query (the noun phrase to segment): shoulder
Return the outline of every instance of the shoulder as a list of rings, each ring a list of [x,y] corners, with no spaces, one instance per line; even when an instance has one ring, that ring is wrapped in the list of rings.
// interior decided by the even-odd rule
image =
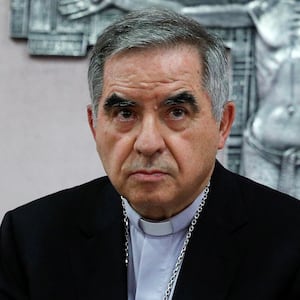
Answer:
[[[272,222],[279,224],[283,222],[300,226],[300,201],[293,197],[254,181],[250,179],[230,171],[226,169],[217,163],[215,174],[216,189],[220,188],[222,190],[217,192],[220,196],[229,197],[230,199],[223,200],[228,203],[228,201],[238,204],[246,210],[248,215],[254,218],[267,220],[268,218]]]
[[[229,228],[239,242],[239,247],[247,249],[250,258],[250,253],[260,253],[264,251],[274,256],[282,255],[282,259],[289,257],[290,262],[300,261],[300,201],[290,196],[253,181],[247,178],[231,172],[217,164],[211,184],[211,197],[206,203],[212,208],[209,214],[211,218],[220,225],[220,228]]]
[[[217,161],[213,176],[213,180],[217,183],[216,184],[221,186],[223,185],[227,187],[234,188],[243,194],[246,198],[256,198],[254,199],[260,198],[260,195],[267,196],[267,200],[270,196],[273,199],[285,199],[289,202],[297,203],[296,205],[300,204],[300,201],[293,197],[279,191],[271,188],[263,184],[259,183],[239,174],[233,172],[229,170],[224,167]]]
[[[21,214],[25,212],[32,212],[36,210],[40,211],[44,209],[56,209],[56,208],[68,205],[74,206],[76,203],[81,201],[87,198],[92,199],[95,194],[101,193],[102,190],[114,190],[108,178],[106,177],[101,177],[74,187],[69,188],[59,191],[53,193],[40,198],[25,204],[9,212],[15,214]]]
[[[278,206],[278,207],[282,208],[286,207],[290,207],[294,209],[299,212],[300,206],[300,201],[297,199],[289,195],[252,180],[246,177],[234,173],[234,175],[240,187],[240,190],[244,197],[256,205],[260,205],[262,207],[266,206],[270,208]]]
[[[101,211],[105,209],[107,205],[108,199],[115,197],[118,195],[114,188],[107,177],[102,177],[92,181],[48,195],[28,203],[6,213],[5,218],[4,216],[2,227],[8,224],[20,229],[22,231],[30,230],[33,232],[46,227],[66,228],[78,222],[78,220],[85,218],[88,219],[95,210]]]

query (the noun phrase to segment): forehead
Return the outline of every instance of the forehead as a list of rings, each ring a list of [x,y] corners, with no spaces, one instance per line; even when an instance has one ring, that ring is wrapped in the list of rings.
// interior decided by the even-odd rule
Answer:
[[[200,86],[202,73],[202,69],[199,52],[196,47],[188,45],[178,45],[173,47],[142,49],[133,49],[114,55],[107,60],[104,66],[104,77],[103,94],[110,94],[114,92],[128,92],[141,89],[147,90],[147,92],[154,92],[160,89],[165,89],[167,93],[169,89],[194,89]]]
[[[173,70],[176,70],[176,67],[182,67],[190,63],[195,64],[200,67],[201,62],[200,59],[200,55],[198,50],[195,46],[183,44],[177,44],[179,45],[147,48],[135,48],[120,52],[108,58],[104,65],[104,74],[109,70],[126,70],[126,67],[133,67],[135,64],[139,67],[143,66],[145,71],[149,71],[155,67],[160,67],[173,66]],[[152,65],[148,64],[151,59]],[[172,69],[168,68],[168,72]],[[172,65],[169,65],[171,63],[172,61]]]

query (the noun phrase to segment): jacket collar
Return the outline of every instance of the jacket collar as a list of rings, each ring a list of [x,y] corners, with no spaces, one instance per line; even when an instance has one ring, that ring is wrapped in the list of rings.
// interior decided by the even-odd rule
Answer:
[[[243,205],[236,177],[226,170],[217,162],[212,178],[210,192],[203,211],[199,219],[188,247],[174,293],[173,300],[187,299],[191,300],[200,298],[204,300],[212,299],[217,300],[225,299],[241,258],[243,251],[238,246],[238,241],[247,223],[247,218]],[[71,249],[71,260],[75,276],[77,280],[77,287],[80,299],[84,300],[101,299],[127,299],[127,273],[125,265],[124,244],[125,242],[121,202],[119,196],[107,179],[107,183],[88,193],[85,200],[90,206],[83,205],[81,221],[81,234],[76,246]]]
[[[122,212],[120,197],[107,178],[102,178],[102,182],[98,182],[89,188],[86,194],[82,197],[81,206],[81,210],[79,216],[79,231],[77,232],[76,243],[70,249],[71,264],[75,278],[75,287],[78,291],[78,299],[83,300],[106,299],[127,299],[127,272],[125,264],[125,242]]]
[[[243,249],[239,249],[238,242],[247,223],[247,217],[239,188],[235,175],[225,169],[217,162],[212,178],[210,192],[201,216],[200,216],[189,245],[186,254],[174,293],[173,300],[186,299],[192,300],[194,299],[213,300],[225,299],[235,275],[243,254]]]

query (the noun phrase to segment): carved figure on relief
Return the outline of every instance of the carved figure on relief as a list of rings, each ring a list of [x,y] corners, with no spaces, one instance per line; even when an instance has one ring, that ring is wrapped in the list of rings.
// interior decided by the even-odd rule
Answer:
[[[128,11],[153,7],[159,7],[168,8],[179,12],[182,7],[183,6],[175,1],[161,0],[111,0],[58,0],[58,6],[59,12],[63,15],[67,16],[70,19],[76,19],[84,17],[94,13],[100,12],[110,7],[115,6],[115,7],[125,11]]]
[[[257,90],[260,105],[256,113],[249,121],[245,133],[242,162],[244,175],[294,196],[300,198],[300,96],[300,79],[298,75],[300,71],[300,2],[295,0],[256,0],[244,5],[233,4],[213,6],[205,6],[188,7],[183,9],[183,13],[194,15],[201,23],[213,18],[220,19],[224,26],[239,25],[245,26],[250,21],[256,28],[256,45],[255,49]],[[236,15],[240,18],[232,18]]]
[[[256,43],[257,78],[258,94],[260,101],[260,106],[257,112],[249,122],[245,133],[243,162],[245,175],[296,197],[300,198],[300,92],[300,1],[283,1],[255,1],[250,4],[250,12],[258,32]]]

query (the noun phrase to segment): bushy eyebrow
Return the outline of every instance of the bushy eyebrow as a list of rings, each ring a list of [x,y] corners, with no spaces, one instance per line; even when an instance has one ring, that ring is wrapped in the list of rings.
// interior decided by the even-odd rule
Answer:
[[[114,107],[132,107],[137,105],[137,102],[133,101],[134,100],[127,99],[117,95],[118,94],[113,94],[107,98],[104,103],[104,107],[105,111],[109,111]]]
[[[160,106],[175,106],[181,104],[187,104],[191,107],[194,112],[198,112],[199,108],[197,102],[195,98],[191,93],[185,91],[178,94],[169,97],[163,101],[162,102]],[[134,107],[138,105],[138,103],[137,102],[130,99],[127,99],[118,95],[114,93],[106,99],[104,103],[104,110],[108,112],[113,108],[116,107]]]
[[[190,105],[194,112],[198,112],[199,110],[199,108],[196,100],[194,96],[190,93],[185,91],[185,92],[180,93],[173,96],[169,97],[164,101],[163,100],[163,105],[170,106],[175,106],[181,104],[186,104]]]

